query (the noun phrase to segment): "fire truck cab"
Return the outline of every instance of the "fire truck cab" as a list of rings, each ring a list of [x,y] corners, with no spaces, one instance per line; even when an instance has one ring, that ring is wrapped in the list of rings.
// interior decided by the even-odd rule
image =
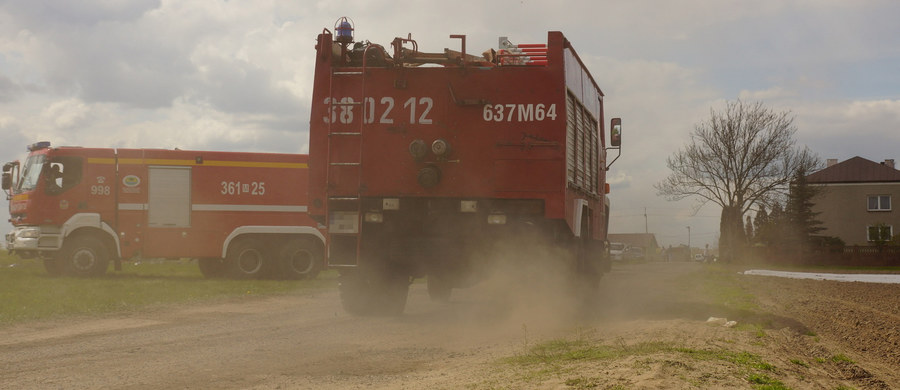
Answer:
[[[105,273],[111,260],[119,270],[121,259],[196,258],[204,275],[240,278],[270,277],[296,279],[312,277],[324,266],[324,234],[307,214],[306,195],[308,160],[307,155],[173,150],[52,147],[49,142],[39,142],[28,147],[28,156],[24,163],[16,161],[3,165],[2,187],[10,202],[9,210],[14,230],[6,236],[7,249],[22,258],[40,258],[51,275],[95,276]]]

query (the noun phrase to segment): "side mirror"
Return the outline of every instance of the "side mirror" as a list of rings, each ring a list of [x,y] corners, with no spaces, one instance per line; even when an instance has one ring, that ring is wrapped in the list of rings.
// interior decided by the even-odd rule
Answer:
[[[11,173],[5,171],[2,175],[2,190],[7,191],[5,190],[9,190],[12,186],[12,177]]]
[[[610,145],[614,147],[621,147],[621,118],[611,118],[611,124],[610,129],[611,127]]]

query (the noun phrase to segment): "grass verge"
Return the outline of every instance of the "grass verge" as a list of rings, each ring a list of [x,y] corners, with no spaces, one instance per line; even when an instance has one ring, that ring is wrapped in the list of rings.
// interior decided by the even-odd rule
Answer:
[[[610,383],[604,383],[604,378],[584,376],[585,372],[581,367],[589,366],[594,367],[620,364],[627,361],[636,366],[647,366],[651,364],[662,366],[672,375],[672,379],[679,378],[687,383],[702,387],[711,383],[703,383],[710,375],[699,375],[690,378],[692,371],[696,371],[700,362],[712,362],[715,369],[734,373],[735,376],[744,378],[755,387],[762,389],[781,389],[786,388],[779,380],[769,377],[777,372],[776,367],[758,355],[749,352],[715,348],[709,349],[690,348],[671,342],[650,341],[627,345],[621,343],[610,345],[596,341],[581,339],[574,340],[553,340],[533,346],[524,353],[503,359],[501,363],[517,367],[520,375],[519,380],[532,384],[558,376],[568,388],[609,388]],[[577,377],[568,377],[576,373]]]
[[[220,301],[226,299],[244,299],[261,296],[281,295],[336,286],[337,275],[333,272],[323,272],[316,280],[307,281],[245,280],[206,279],[202,276],[195,262],[186,260],[123,263],[123,271],[111,271],[102,277],[90,278],[50,277],[38,260],[21,260],[0,250],[0,327],[28,321],[74,316],[135,311],[161,305]]]

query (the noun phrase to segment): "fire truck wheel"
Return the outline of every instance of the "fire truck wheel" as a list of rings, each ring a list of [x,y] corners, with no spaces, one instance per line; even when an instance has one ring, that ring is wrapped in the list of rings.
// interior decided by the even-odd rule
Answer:
[[[579,240],[575,243],[574,254],[576,262],[575,275],[575,282],[572,286],[576,289],[575,296],[579,298],[582,312],[587,313],[592,313],[596,311],[599,300],[599,285],[602,274],[601,265],[594,262],[599,263],[600,259],[596,259],[586,250],[589,246],[586,240]]]
[[[431,300],[437,302],[448,302],[452,293],[452,287],[446,279],[430,273],[427,278],[427,290]]]
[[[369,272],[355,272],[342,275],[340,281],[340,289],[342,305],[347,312],[353,315],[367,316],[378,315],[401,315],[404,309],[407,301],[410,281],[408,276],[386,275],[379,275]]]
[[[268,267],[269,257],[264,245],[262,241],[251,238],[245,238],[237,241],[229,246],[225,260],[225,265],[227,272],[232,278],[239,279],[245,279],[260,278],[265,276]]]
[[[279,277],[293,280],[308,279],[314,279],[322,269],[324,262],[324,258],[323,251],[320,245],[311,239],[301,239],[293,239],[285,243],[278,252],[277,260],[279,268]]]
[[[403,275],[394,275],[389,277],[384,287],[383,300],[379,306],[383,315],[401,315],[405,308],[407,302],[411,280],[409,276]]]
[[[75,276],[98,276],[104,274],[107,270],[109,259],[108,250],[100,240],[91,236],[77,236],[68,239],[63,245],[56,259],[61,262],[56,266],[61,268],[64,274]]]
[[[226,270],[225,263],[223,259],[217,258],[200,258],[198,261],[198,265],[201,272],[206,278],[217,278],[225,276]]]

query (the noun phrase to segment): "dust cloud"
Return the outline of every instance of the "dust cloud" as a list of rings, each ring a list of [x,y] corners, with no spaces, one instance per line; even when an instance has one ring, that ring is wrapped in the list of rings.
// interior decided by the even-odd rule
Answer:
[[[482,271],[485,278],[471,287],[454,289],[450,301],[444,304],[432,303],[427,306],[417,306],[407,313],[407,321],[424,320],[423,327],[433,326],[432,330],[445,326],[451,329],[450,335],[464,341],[489,340],[490,335],[502,336],[517,335],[523,341],[541,338],[558,338],[586,332],[598,332],[602,334],[611,329],[636,326],[643,322],[658,320],[682,320],[702,322],[711,316],[734,317],[733,311],[705,303],[689,275],[700,268],[699,264],[688,262],[626,264],[614,263],[612,272],[604,275],[595,291],[590,294],[579,288],[571,263],[572,253],[559,248],[528,246],[507,247],[480,258],[485,267]],[[438,335],[448,335],[437,330]],[[426,309],[430,314],[421,314]]]
[[[438,307],[431,306],[433,320],[443,322],[451,327],[453,336],[471,341],[488,339],[494,335],[503,335],[505,339],[511,334],[519,333],[522,341],[539,336],[549,336],[570,333],[574,328],[586,327],[595,314],[577,287],[576,276],[573,272],[571,253],[557,248],[529,246],[514,246],[501,242],[490,254],[477,255],[475,259],[482,268],[478,272],[484,279],[470,287],[454,289],[450,301]]]

